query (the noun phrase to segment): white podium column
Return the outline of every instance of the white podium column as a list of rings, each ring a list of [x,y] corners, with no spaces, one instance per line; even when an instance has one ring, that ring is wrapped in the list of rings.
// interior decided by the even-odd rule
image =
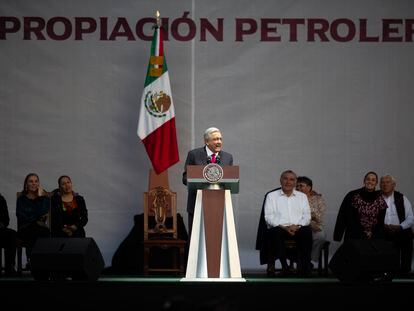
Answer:
[[[223,222],[221,240],[216,242],[221,244],[220,251],[220,260],[219,275],[216,277],[209,277],[209,266],[207,260],[207,253],[209,250],[206,246],[205,218],[203,209],[209,207],[203,206],[203,191],[218,191],[216,190],[198,190],[197,195],[190,243],[189,254],[187,264],[186,276],[180,281],[218,281],[245,282],[245,278],[242,278],[235,226],[231,196],[230,190],[225,190],[224,197]]]

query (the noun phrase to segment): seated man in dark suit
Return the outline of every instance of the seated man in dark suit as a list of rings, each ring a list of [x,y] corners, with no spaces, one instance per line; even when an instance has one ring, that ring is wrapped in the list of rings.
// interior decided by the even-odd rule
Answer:
[[[224,166],[229,165],[233,165],[233,156],[229,153],[223,151],[222,148],[223,142],[221,133],[219,129],[214,127],[210,127],[204,133],[204,140],[205,146],[189,151],[186,160],[182,180],[184,185],[187,185],[187,165],[206,165],[210,163],[216,163]],[[194,189],[188,189],[187,209],[188,215],[188,232],[190,236],[191,234],[192,225],[197,191]]]
[[[282,271],[280,276],[286,276],[290,274],[287,263],[285,242],[288,238],[296,241],[298,250],[298,266],[300,275],[305,277],[309,275],[310,271],[310,264],[312,245],[312,231],[310,225],[311,217],[311,213],[307,196],[295,189],[296,185],[297,176],[292,170],[287,170],[281,174],[280,180],[281,188],[268,192],[265,197],[262,209],[261,219],[259,225],[256,247],[260,252],[261,264],[267,263],[267,274],[272,277],[275,273],[275,263],[276,259],[280,260],[282,267]]]
[[[4,248],[5,252],[5,276],[12,276],[16,274],[15,268],[16,246],[16,237],[17,235],[15,230],[7,228],[10,220],[9,216],[7,203],[3,196],[0,193],[0,246]]]

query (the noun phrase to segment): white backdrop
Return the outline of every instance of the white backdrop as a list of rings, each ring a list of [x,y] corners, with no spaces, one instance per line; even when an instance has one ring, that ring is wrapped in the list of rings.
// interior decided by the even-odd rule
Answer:
[[[265,1],[231,0],[225,1],[108,1],[46,1],[2,0],[0,8],[0,191],[8,201],[12,228],[16,228],[15,208],[16,192],[21,190],[24,177],[30,172],[37,172],[45,188],[51,190],[57,187],[57,178],[64,173],[72,176],[75,190],[85,196],[90,219],[86,229],[87,235],[95,238],[109,267],[114,252],[133,226],[133,216],[142,212],[142,196],[146,189],[150,162],[136,134],[139,106],[151,44],[139,38],[135,30],[137,21],[153,16],[157,8],[172,26],[187,10],[194,25],[181,24],[174,34],[172,28],[165,49],[174,99],[181,162],[169,170],[171,188],[178,193],[178,210],[186,218],[186,189],[180,182],[187,150],[202,145],[202,131],[211,126],[222,128],[225,150],[232,153],[241,170],[240,194],[233,196],[242,270],[260,269],[258,252],[254,248],[259,216],[264,193],[278,186],[279,174],[287,168],[314,179],[314,188],[323,194],[329,206],[325,220],[330,239],[339,206],[346,192],[361,186],[364,174],[371,169],[381,175],[390,173],[396,176],[399,189],[414,201],[412,160],[414,156],[412,136],[414,125],[412,121],[414,90],[412,83],[414,44],[404,33],[414,8],[413,1],[311,1],[305,0]],[[331,32],[325,32],[329,41],[310,40],[307,26],[318,17],[333,28],[334,20],[345,19],[355,25],[357,34],[346,42],[339,42]],[[65,33],[64,22],[53,23],[55,16],[74,24],[75,18],[88,17],[98,22],[96,31],[83,35],[83,40],[75,40],[75,29],[66,39],[55,40]],[[297,28],[297,41],[289,40],[292,30],[287,25],[269,24],[274,30],[265,31],[263,19],[281,19],[300,18],[305,22]],[[24,17],[35,17],[44,21],[52,35],[48,35],[46,25],[41,32],[45,39],[40,41],[34,31],[24,40]],[[108,20],[108,38],[120,17],[132,28],[133,39],[128,41],[124,23],[113,40],[102,40],[102,17]],[[223,24],[222,40],[218,40],[209,31],[203,41],[201,19],[207,20],[216,28],[220,18]],[[243,30],[236,25],[243,20],[258,24],[258,29],[236,41]],[[360,42],[360,19],[367,21],[366,33],[372,37],[379,36],[378,42]],[[396,19],[384,37],[383,19]],[[336,28],[343,38],[349,30],[345,22]],[[282,37],[278,42],[260,40],[265,33],[270,37]],[[150,24],[145,24],[143,30],[146,35],[151,35]],[[193,41],[186,37],[193,29],[195,33]],[[20,29],[12,29],[20,22]],[[243,31],[250,25],[246,21]],[[334,243],[331,254],[338,245]]]

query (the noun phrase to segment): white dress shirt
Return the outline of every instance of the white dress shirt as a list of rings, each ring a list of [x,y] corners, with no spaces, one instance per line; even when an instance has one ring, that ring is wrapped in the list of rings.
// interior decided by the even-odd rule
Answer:
[[[205,147],[207,154],[208,157],[211,157],[213,153],[206,145]]]
[[[386,211],[386,213],[384,223],[387,224],[397,225],[401,225],[403,229],[406,229],[412,227],[414,223],[414,218],[413,213],[412,206],[409,200],[404,196],[403,196],[405,212],[405,220],[400,224],[394,199],[394,193],[391,194],[391,195],[387,197],[383,195],[383,197],[388,207]]]
[[[211,159],[213,154],[217,155],[216,156],[216,160],[217,159],[218,153],[214,153],[206,146],[205,146],[207,154],[207,157]]]
[[[294,224],[304,226],[309,225],[311,220],[311,212],[307,196],[304,193],[294,190],[292,194],[288,197],[281,188],[268,194],[265,201],[264,212],[265,213],[264,217],[268,228],[276,227],[280,225],[287,226]]]

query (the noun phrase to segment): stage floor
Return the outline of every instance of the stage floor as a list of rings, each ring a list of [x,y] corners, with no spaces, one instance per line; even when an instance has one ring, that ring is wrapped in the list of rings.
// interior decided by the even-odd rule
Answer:
[[[254,310],[259,308],[274,309],[283,306],[290,306],[296,309],[306,307],[319,310],[347,310],[351,307],[362,307],[377,308],[390,307],[394,309],[407,303],[407,298],[411,297],[414,290],[414,279],[397,279],[384,283],[363,283],[345,284],[332,277],[324,278],[317,277],[307,278],[269,278],[262,275],[243,275],[247,282],[181,282],[181,277],[147,277],[125,276],[102,276],[95,282],[66,280],[62,281],[36,281],[29,275],[14,278],[0,278],[0,300],[2,306],[6,305],[17,309],[33,307],[49,310],[67,309],[76,310],[95,310],[100,307],[109,310],[139,310],[144,307],[153,310]]]

